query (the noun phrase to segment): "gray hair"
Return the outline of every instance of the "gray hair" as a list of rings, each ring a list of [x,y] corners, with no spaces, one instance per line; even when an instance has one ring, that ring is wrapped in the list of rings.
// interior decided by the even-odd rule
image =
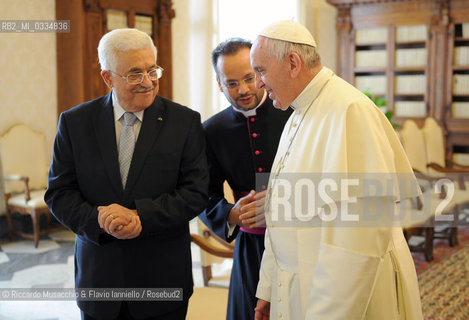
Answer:
[[[294,43],[277,39],[265,38],[269,48],[270,54],[276,58],[280,62],[291,52],[296,52],[300,57],[303,61],[306,67],[310,69],[316,67],[320,62],[320,56],[317,50],[317,48],[309,45],[303,44]]]
[[[154,53],[156,62],[157,50],[152,39],[148,34],[139,30],[131,28],[122,28],[113,30],[105,34],[100,41],[97,49],[99,62],[101,66],[101,70],[110,70],[116,67],[117,61],[117,54],[119,51],[140,50],[151,48]]]

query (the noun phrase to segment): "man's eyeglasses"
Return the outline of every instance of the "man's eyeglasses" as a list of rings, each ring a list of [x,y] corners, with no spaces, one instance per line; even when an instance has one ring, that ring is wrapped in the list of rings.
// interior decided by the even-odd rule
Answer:
[[[123,76],[113,71],[109,70],[112,73],[124,79],[126,79],[127,83],[131,85],[136,85],[141,83],[144,81],[144,77],[147,75],[151,81],[154,81],[161,78],[163,74],[164,69],[159,66],[156,67],[158,68],[150,70],[146,73],[131,73],[126,76]]]
[[[245,83],[246,85],[253,84],[255,81],[255,76],[253,75],[240,81],[231,81],[224,83],[224,86],[228,88],[229,89],[235,89],[239,87],[240,83]]]

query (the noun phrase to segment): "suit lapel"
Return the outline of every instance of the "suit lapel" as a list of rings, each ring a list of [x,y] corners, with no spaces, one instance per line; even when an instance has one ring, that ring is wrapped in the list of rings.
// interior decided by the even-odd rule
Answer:
[[[142,125],[137,139],[131,164],[129,170],[126,188],[125,189],[125,196],[129,194],[137,180],[142,169],[146,158],[154,143],[162,126],[166,119],[166,113],[162,101],[158,95],[152,105],[145,110]]]
[[[122,198],[123,190],[119,166],[114,119],[114,114],[112,105],[111,92],[102,100],[99,110],[99,114],[94,118],[94,125],[99,148],[103,161],[105,164],[105,168],[114,190],[120,199]]]

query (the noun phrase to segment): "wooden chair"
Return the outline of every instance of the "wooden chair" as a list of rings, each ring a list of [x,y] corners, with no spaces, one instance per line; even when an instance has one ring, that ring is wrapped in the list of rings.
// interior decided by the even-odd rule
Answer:
[[[452,176],[458,182],[457,186],[459,190],[467,190],[464,192],[459,191],[463,198],[461,200],[465,197],[466,201],[460,201],[464,208],[465,207],[469,206],[469,166],[464,165],[447,158],[445,151],[444,132],[441,126],[432,118],[430,117],[425,120],[424,126],[422,129],[424,136],[426,152],[427,166],[430,173],[437,172]]]
[[[433,260],[433,240],[436,238],[444,238],[449,240],[450,247],[455,245],[454,238],[456,235],[453,226],[457,225],[458,220],[459,205],[454,202],[448,202],[442,206],[442,202],[446,197],[445,189],[441,188],[439,194],[435,194],[433,182],[423,179],[419,179],[419,183],[423,192],[421,196],[413,199],[408,199],[398,204],[399,212],[404,214],[405,219],[401,219],[401,224],[410,249],[415,252],[423,252],[426,260],[429,261]],[[421,240],[415,241],[417,238],[421,238]],[[448,218],[452,221],[446,222]]]
[[[422,130],[424,137],[426,152],[427,166],[430,170],[430,172],[444,172],[449,173],[453,172],[460,173],[469,173],[469,166],[458,163],[446,157],[445,148],[444,130],[437,122],[434,118],[428,117],[425,120]]]
[[[192,234],[192,241],[202,248],[200,254],[204,286],[229,288],[231,274],[231,269],[234,246],[234,240],[232,243],[228,243],[219,237],[203,223],[201,219],[197,219],[198,234]],[[230,203],[234,203],[234,199],[232,190],[227,182],[225,181],[223,186],[225,199]]]
[[[429,117],[425,119],[422,131],[424,135],[426,151],[427,165],[429,172],[439,172],[448,175],[457,182],[456,187],[457,189],[454,196],[459,205],[461,210],[459,216],[460,216],[459,221],[469,221],[466,209],[469,207],[469,166],[461,164],[446,156],[445,135],[444,129],[442,128],[434,118]],[[454,242],[456,245],[457,241],[457,237]]]
[[[212,231],[199,219],[198,219],[199,234],[191,234],[191,240],[201,248],[201,263],[204,286],[228,288],[231,274],[231,268],[234,248],[234,244],[229,244],[219,237]],[[217,265],[220,266],[221,272],[213,272]],[[222,268],[220,265],[228,263],[229,267]],[[229,262],[225,260],[230,259]]]
[[[406,200],[402,203],[399,203],[400,210],[404,210],[406,213],[406,217],[413,216],[421,216],[418,220],[402,222],[404,236],[408,243],[409,249],[414,252],[423,252],[426,261],[430,261],[433,260],[434,221],[434,212],[423,210],[423,205],[420,198],[416,198]],[[420,241],[412,241],[416,238],[424,238]]]
[[[445,159],[443,133],[441,129],[433,119],[427,118],[423,129],[419,129],[414,121],[410,120],[405,121],[403,128],[400,132],[401,141],[411,164],[414,170],[423,178],[436,180],[444,178],[452,180],[455,184],[455,192],[451,200],[462,206],[467,206],[469,203],[469,184],[464,180],[469,179],[469,170],[460,167],[456,168],[447,167]]]
[[[469,200],[468,193],[464,190],[455,189],[454,194],[451,199],[443,208],[443,210],[439,210],[438,205],[445,201],[447,195],[444,189],[442,193],[435,193],[433,188],[429,188],[424,195],[425,199],[430,199],[423,210],[431,214],[425,222],[425,229],[417,225],[409,226],[403,230],[408,237],[412,234],[425,232],[425,239],[423,247],[427,260],[432,257],[430,243],[432,244],[434,238],[443,238],[448,240],[450,246],[457,245],[457,231],[458,217],[460,206]],[[455,172],[430,172],[427,157],[427,149],[425,143],[424,132],[418,128],[415,122],[411,120],[406,120],[402,129],[399,133],[401,140],[409,160],[418,178],[425,180],[432,186],[442,179],[448,179],[454,181],[455,176],[448,175]],[[451,215],[451,223],[440,223],[435,220],[436,214]]]
[[[47,176],[48,166],[46,161],[44,136],[23,125],[15,125],[0,137],[0,158],[3,166],[1,183],[4,190],[4,197],[6,204],[6,210],[10,241],[12,240],[15,233],[21,236],[34,239],[34,244],[37,249],[40,235],[48,232],[48,230],[40,232],[40,217],[45,216],[49,225],[51,214],[44,201],[44,195],[47,185]],[[32,234],[14,230],[12,220],[12,213],[18,213],[31,216],[33,228]]]
[[[212,287],[212,281],[217,280],[212,277],[212,273],[211,264],[206,262],[213,262],[210,256],[226,259],[233,257],[233,246],[227,243],[221,239],[205,226],[202,230],[202,235],[196,234],[191,234],[191,241],[198,245],[202,253],[205,253],[206,255],[201,254],[202,265],[202,269],[204,277],[204,287],[195,287],[194,292],[189,301],[188,313],[186,319],[189,320],[210,320],[225,319],[226,315],[228,298],[228,294],[229,274],[228,277],[228,284],[224,286],[220,286],[219,282],[215,281],[215,287]],[[204,224],[200,222],[199,227]]]

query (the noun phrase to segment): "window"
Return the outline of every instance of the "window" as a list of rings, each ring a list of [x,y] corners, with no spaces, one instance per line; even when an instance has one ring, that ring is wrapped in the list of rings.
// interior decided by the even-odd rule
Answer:
[[[296,1],[275,0],[244,0],[230,1],[220,0],[218,3],[218,10],[214,10],[218,15],[215,25],[218,25],[218,34],[220,41],[230,37],[242,37],[254,41],[258,32],[271,23],[280,20],[284,20],[293,19],[297,21],[298,13],[298,6]]]
[[[214,20],[215,32],[214,47],[220,42],[232,37],[240,37],[254,41],[258,33],[265,27],[274,22],[281,20],[288,20],[292,19],[298,22],[298,5],[297,1],[274,0],[240,0],[234,1],[218,0],[214,9]],[[215,99],[215,106],[218,111],[223,110],[229,104],[223,94],[215,83],[213,86]]]

